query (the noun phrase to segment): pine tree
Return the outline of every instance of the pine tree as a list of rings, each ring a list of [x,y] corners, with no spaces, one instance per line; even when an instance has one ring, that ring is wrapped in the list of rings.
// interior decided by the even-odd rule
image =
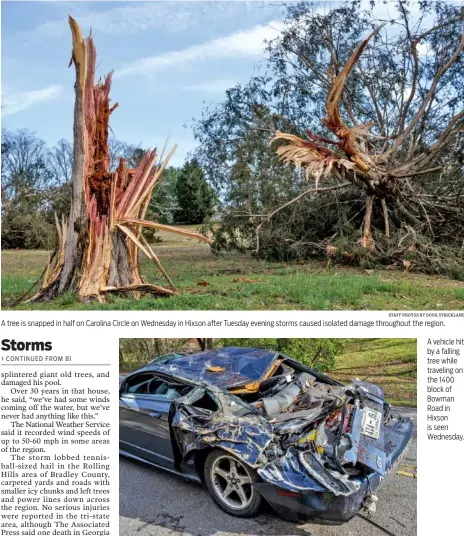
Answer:
[[[179,208],[175,213],[176,223],[194,224],[198,224],[203,222],[205,218],[210,217],[213,213],[216,202],[216,198],[214,192],[207,182],[197,160],[194,159],[185,163],[177,178],[176,189],[177,200]]]

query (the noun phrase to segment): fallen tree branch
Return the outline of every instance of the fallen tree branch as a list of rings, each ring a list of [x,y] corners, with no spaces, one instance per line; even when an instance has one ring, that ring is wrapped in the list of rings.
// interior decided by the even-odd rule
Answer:
[[[151,284],[133,284],[120,287],[102,287],[99,291],[106,293],[115,293],[138,292],[147,292],[152,293],[158,296],[171,296],[176,295],[176,292],[170,289],[163,287]]]
[[[414,172],[416,171],[412,171],[409,173],[398,175],[397,175],[393,173],[390,175],[395,178],[405,178],[417,176],[426,174],[442,170],[444,166],[439,166],[425,170]]]
[[[207,237],[193,231],[189,231],[176,227],[158,223],[147,220],[143,220],[130,218],[123,218],[119,221],[122,223],[126,223],[144,227],[156,229],[163,230],[170,232],[199,240],[208,243],[212,243],[213,241]]]
[[[321,193],[341,189],[351,185],[351,183],[343,183],[343,184],[325,188],[313,188],[306,190],[294,198],[287,202],[282,205],[273,211],[257,226],[255,231],[256,235],[257,247],[256,245],[255,253],[259,252],[259,232],[262,226],[278,213],[307,195],[314,193]]]

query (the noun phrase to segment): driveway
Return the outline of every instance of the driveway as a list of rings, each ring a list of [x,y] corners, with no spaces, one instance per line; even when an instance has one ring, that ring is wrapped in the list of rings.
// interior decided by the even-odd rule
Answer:
[[[176,536],[180,535],[193,536],[372,536],[417,536],[417,480],[411,476],[392,474],[387,481],[378,491],[377,512],[369,518],[363,515],[359,515],[345,525],[334,527],[318,525],[314,523],[296,524],[283,521],[267,507],[256,519],[243,519],[229,516],[217,507],[204,488],[167,472],[121,457],[120,462],[120,534],[126,536]],[[396,471],[403,469],[404,473],[411,473],[411,466],[416,466],[417,437],[415,432],[414,439],[406,457]],[[395,408],[395,412],[411,417],[416,424],[416,410]]]

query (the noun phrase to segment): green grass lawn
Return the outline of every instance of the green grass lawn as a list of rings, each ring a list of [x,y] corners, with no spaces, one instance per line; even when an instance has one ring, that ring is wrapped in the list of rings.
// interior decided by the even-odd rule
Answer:
[[[409,406],[416,406],[417,402],[417,344],[416,339],[346,339],[343,354],[337,357],[335,369],[329,375],[344,383],[348,383],[355,378],[378,384],[384,389],[386,399],[394,405]]]
[[[22,304],[17,308],[26,309],[67,309],[152,310],[258,310],[297,309],[330,310],[334,309],[377,310],[464,309],[464,286],[461,282],[439,277],[385,270],[375,271],[338,266],[327,268],[323,262],[310,261],[289,263],[260,261],[247,254],[229,253],[219,256],[214,256],[208,246],[178,235],[161,235],[162,242],[153,246],[164,266],[178,288],[179,295],[168,298],[156,298],[147,294],[139,300],[109,295],[107,304],[77,302],[71,293],[48,303]],[[2,252],[2,307],[7,308],[32,285],[42,272],[49,255],[46,251],[6,250]],[[142,271],[148,282],[164,285],[165,281],[153,263],[145,259],[141,261]]]

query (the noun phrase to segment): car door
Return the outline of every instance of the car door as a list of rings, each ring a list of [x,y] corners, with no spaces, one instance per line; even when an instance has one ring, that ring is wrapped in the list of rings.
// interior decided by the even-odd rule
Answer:
[[[119,404],[120,408],[120,448],[129,453],[156,464],[174,470],[174,456],[171,442],[168,418],[170,407],[172,402],[159,395],[121,392]]]

